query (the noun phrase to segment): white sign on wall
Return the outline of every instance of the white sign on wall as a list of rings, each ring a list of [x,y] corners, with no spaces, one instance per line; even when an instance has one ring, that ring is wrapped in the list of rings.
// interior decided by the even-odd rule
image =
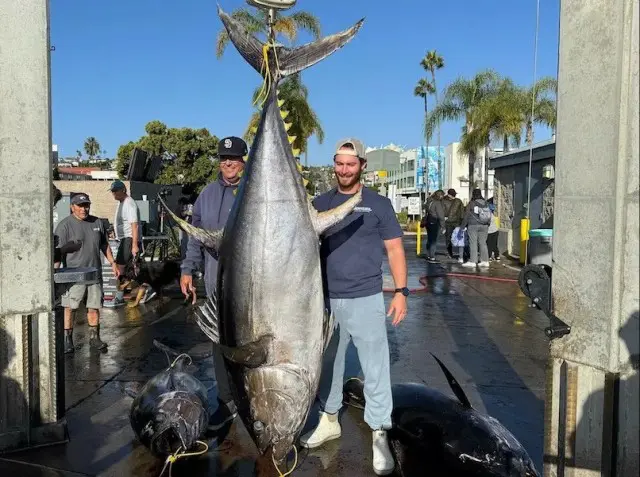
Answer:
[[[420,197],[409,197],[408,200],[408,215],[421,215],[421,208]]]

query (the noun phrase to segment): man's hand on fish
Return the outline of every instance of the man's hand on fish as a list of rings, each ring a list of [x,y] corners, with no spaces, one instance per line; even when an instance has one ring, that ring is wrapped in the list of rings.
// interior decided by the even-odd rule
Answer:
[[[196,290],[193,284],[193,277],[190,275],[182,275],[180,279],[180,284],[181,290],[184,296],[185,296],[185,300],[188,300],[190,295],[192,296],[192,304],[195,304],[197,299]]]
[[[390,316],[395,313],[392,323],[395,327],[406,318],[407,308],[407,304],[406,297],[400,294],[396,294],[392,300],[389,307],[388,311],[387,316]]]

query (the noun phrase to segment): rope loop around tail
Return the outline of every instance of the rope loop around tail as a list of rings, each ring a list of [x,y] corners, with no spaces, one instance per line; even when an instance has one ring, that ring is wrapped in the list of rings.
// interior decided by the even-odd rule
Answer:
[[[279,71],[279,63],[277,55],[276,45],[272,42],[268,42],[263,45],[262,51],[263,59],[261,70],[260,72],[263,77],[263,83],[260,91],[253,104],[262,106],[267,99],[272,86],[272,78],[269,61],[269,50],[273,50],[276,67]]]
[[[275,460],[273,452],[271,456],[273,465],[278,473],[278,477],[286,477],[292,474],[296,467],[297,467],[298,461],[298,455],[297,448],[294,444],[293,448],[294,454],[294,462],[292,467],[284,473],[280,470]]]

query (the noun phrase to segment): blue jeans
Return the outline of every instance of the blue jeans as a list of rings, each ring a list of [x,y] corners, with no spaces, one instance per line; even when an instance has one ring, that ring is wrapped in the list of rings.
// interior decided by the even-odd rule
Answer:
[[[337,352],[333,364],[330,392],[323,411],[332,414],[338,413],[342,406],[346,351],[351,337],[356,348],[364,376],[364,394],[366,402],[364,416],[365,422],[374,430],[391,428],[391,413],[393,407],[390,378],[390,360],[386,326],[386,312],[382,292],[368,297],[341,299],[330,299],[331,309],[335,316],[338,338]]]

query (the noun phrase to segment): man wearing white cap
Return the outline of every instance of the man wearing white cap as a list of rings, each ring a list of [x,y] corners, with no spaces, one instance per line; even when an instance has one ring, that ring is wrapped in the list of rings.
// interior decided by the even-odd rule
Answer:
[[[342,389],[344,378],[346,352],[350,337],[356,347],[364,375],[365,421],[372,429],[373,469],[378,476],[393,473],[394,463],[389,446],[386,432],[391,426],[392,397],[391,393],[389,352],[386,328],[386,316],[394,315],[392,325],[398,325],[406,316],[407,278],[407,270],[402,239],[403,234],[390,200],[365,187],[362,191],[362,202],[341,222],[323,233],[321,251],[325,288],[338,328],[339,339],[331,381],[331,390],[316,428],[301,438],[302,446],[313,449],[342,434],[337,414],[342,406]],[[334,172],[338,182],[337,187],[313,200],[317,211],[329,210],[345,202],[362,187],[360,180],[366,165],[365,148],[360,140],[349,138],[337,142],[334,158]],[[396,288],[394,296],[386,314],[383,295],[382,263],[385,249]]]

